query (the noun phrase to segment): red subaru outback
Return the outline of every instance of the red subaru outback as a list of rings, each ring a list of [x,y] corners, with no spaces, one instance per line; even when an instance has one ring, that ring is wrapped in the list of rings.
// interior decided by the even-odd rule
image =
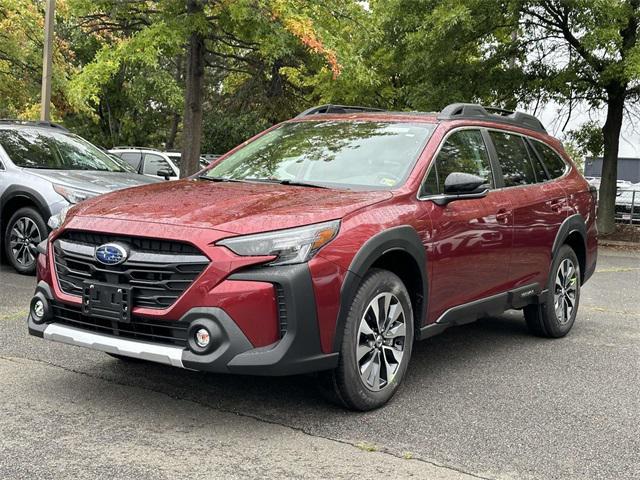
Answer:
[[[97,349],[122,359],[133,357],[196,370],[258,375],[285,375],[319,371],[344,406],[361,411],[381,406],[392,397],[405,375],[414,342],[476,319],[520,308],[532,333],[552,338],[567,335],[576,318],[581,286],[593,274],[596,263],[595,195],[556,139],[550,137],[535,116],[455,103],[438,114],[381,112],[358,107],[328,106],[314,108],[251,139],[189,179],[120,191],[83,202],[50,222],[55,229],[40,250],[37,287],[28,318],[29,333],[51,340]]]

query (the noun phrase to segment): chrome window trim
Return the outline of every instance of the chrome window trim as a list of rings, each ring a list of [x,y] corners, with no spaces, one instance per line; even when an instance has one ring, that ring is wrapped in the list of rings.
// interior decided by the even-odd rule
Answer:
[[[436,158],[445,142],[451,134],[461,130],[474,129],[484,129],[488,131],[495,131],[501,133],[506,133],[518,136],[542,143],[550,148],[562,161],[565,165],[565,171],[561,176],[542,182],[530,184],[496,188],[489,189],[489,191],[499,191],[517,188],[526,188],[543,184],[547,184],[558,181],[564,178],[571,172],[573,168],[556,149],[556,148],[541,140],[532,136],[511,130],[479,125],[467,125],[453,128],[444,136],[432,158],[432,160]],[[421,197],[420,192],[422,186],[431,170],[433,161],[429,166],[419,185],[416,195],[417,201],[426,201],[443,196],[443,194],[425,196]],[[492,174],[495,183],[495,173],[492,168]]]

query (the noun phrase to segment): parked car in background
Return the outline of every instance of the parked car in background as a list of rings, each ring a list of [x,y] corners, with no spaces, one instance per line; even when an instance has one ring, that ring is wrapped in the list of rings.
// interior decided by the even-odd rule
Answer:
[[[164,152],[173,162],[174,164],[179,166],[180,164],[181,156],[181,152]],[[210,164],[211,160],[207,160],[204,156],[201,156],[199,160],[200,167],[203,168],[207,167]]]
[[[168,154],[155,149],[140,147],[120,146],[109,150],[109,153],[117,156],[128,163],[136,172],[154,178],[163,178],[167,180],[176,180],[180,178],[179,161],[175,162]]]
[[[629,183],[627,186],[618,188],[615,206],[615,220],[622,223],[640,223],[640,183],[633,184]]]
[[[68,206],[103,193],[156,181],[129,171],[101,150],[82,138],[53,123],[1,120],[0,125],[0,231],[4,254],[9,263],[20,273],[30,274],[35,271],[37,246],[48,234],[47,220]]]
[[[449,328],[509,309],[521,309],[532,334],[554,338],[568,334],[577,318],[581,287],[595,271],[597,254],[595,189],[589,186],[560,144],[533,115],[455,103],[438,114],[371,111],[367,108],[329,105],[313,108],[241,145],[197,176],[179,181],[142,187],[127,197],[115,194],[83,203],[57,218],[60,226],[49,238],[38,261],[38,283],[27,319],[30,335],[104,351],[118,359],[139,358],[194,370],[255,375],[290,375],[320,371],[316,380],[347,408],[364,411],[384,405],[402,384],[415,340],[428,338]]]

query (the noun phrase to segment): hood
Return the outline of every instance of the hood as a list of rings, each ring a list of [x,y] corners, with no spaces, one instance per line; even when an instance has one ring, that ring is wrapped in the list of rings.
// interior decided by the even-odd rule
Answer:
[[[88,200],[78,205],[74,216],[85,216],[213,229],[239,234],[247,234],[292,227],[338,219],[355,210],[392,197],[389,191],[360,192],[260,183],[217,183],[200,180],[181,180],[137,188]]]
[[[127,172],[110,172],[90,170],[46,170],[24,169],[31,174],[55,183],[58,183],[70,187],[89,191],[101,194],[125,188],[146,184],[162,182],[163,180],[149,177],[135,173]]]

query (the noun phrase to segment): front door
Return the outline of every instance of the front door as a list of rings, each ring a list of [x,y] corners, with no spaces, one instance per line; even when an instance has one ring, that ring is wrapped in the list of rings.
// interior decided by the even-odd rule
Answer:
[[[508,198],[502,191],[494,189],[495,183],[488,152],[481,130],[474,127],[454,131],[446,137],[430,169],[420,193],[422,205],[431,221],[430,238],[425,239],[429,272],[429,317],[427,323],[434,322],[449,309],[492,296],[505,291],[511,257],[512,231],[512,211]],[[445,177],[454,172],[471,173],[485,178],[489,193],[485,198],[458,200],[441,207],[428,199],[443,194]]]

